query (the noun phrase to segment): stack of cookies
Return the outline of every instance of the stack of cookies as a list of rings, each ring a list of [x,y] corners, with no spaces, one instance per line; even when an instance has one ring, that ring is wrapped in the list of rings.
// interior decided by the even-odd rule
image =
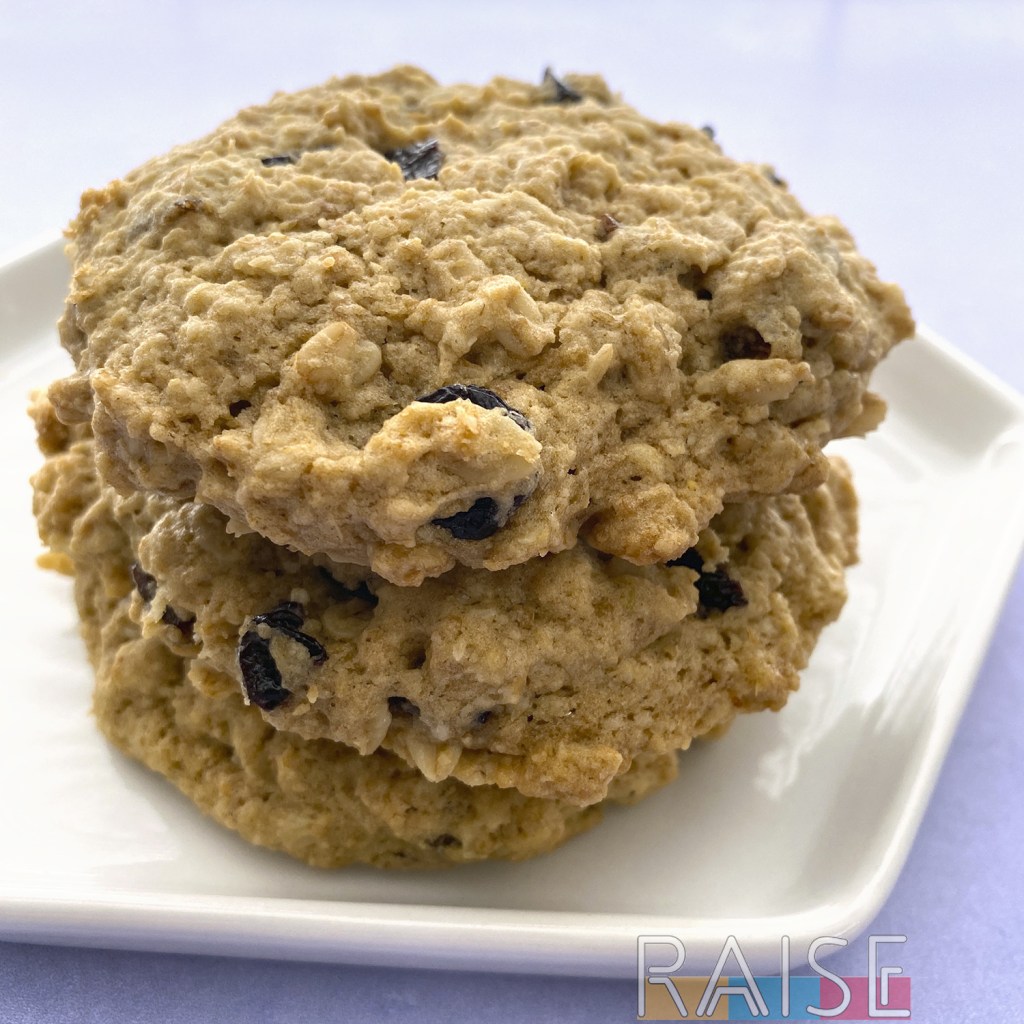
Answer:
[[[70,232],[74,277],[59,331],[76,369],[33,403],[45,464],[35,478],[35,508],[50,563],[73,573],[85,639],[96,671],[95,718],[112,743],[169,779],[209,814],[250,840],[320,865],[418,866],[539,854],[598,821],[605,802],[633,802],[674,777],[678,754],[696,737],[720,733],[739,712],[782,707],[824,626],[839,614],[856,539],[855,498],[846,468],[822,454],[829,439],[869,431],[885,408],[866,388],[872,367],[914,328],[898,287],[882,283],[836,220],[808,216],[770,168],[727,159],[708,130],[648,121],[589,76],[442,88],[420,70],[402,68],[280,96],[85,197]]]

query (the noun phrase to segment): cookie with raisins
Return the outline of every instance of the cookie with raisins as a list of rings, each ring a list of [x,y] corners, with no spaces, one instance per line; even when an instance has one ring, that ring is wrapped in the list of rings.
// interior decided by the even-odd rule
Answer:
[[[63,422],[92,421],[103,475],[122,491],[152,491],[215,506],[233,525],[313,557],[370,568],[375,577],[413,587],[458,565],[497,571],[585,543],[636,566],[661,565],[693,546],[723,503],[813,487],[827,475],[822,446],[832,437],[865,431],[880,420],[884,405],[867,389],[872,368],[913,326],[900,290],[881,280],[837,220],[809,215],[767,167],[732,161],[702,129],[648,120],[590,75],[446,87],[404,66],[379,76],[342,78],[244,111],[213,132],[85,195],[69,235],[74,274],[60,333],[77,370],[50,390]]]

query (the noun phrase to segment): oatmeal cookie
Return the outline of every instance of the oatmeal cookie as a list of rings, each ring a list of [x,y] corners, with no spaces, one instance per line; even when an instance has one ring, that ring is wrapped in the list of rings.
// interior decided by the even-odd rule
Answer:
[[[515,788],[523,794],[585,805],[597,802],[640,753],[667,754],[727,723],[740,711],[779,709],[795,686],[821,629],[838,615],[845,597],[844,568],[855,556],[855,501],[846,469],[837,461],[827,483],[801,495],[785,495],[728,506],[701,534],[697,545],[666,565],[638,567],[579,544],[569,550],[495,572],[459,568],[414,588],[398,587],[363,568],[326,563],[272,544],[255,532],[233,537],[223,516],[211,506],[151,495],[121,496],[93,481],[103,501],[85,508],[79,493],[89,480],[93,456],[86,438],[51,456],[37,478],[37,509],[44,535],[59,534],[61,516],[77,516],[75,529],[90,532],[90,516],[113,516],[129,539],[130,554],[96,554],[132,571],[131,613],[146,638],[155,637],[188,662],[188,676],[197,690],[217,700],[244,693],[274,728],[300,737],[341,741],[367,755],[382,747],[398,754],[427,778]]]
[[[126,494],[139,489],[215,506],[237,533],[251,531],[312,557],[371,568],[375,577],[408,587],[460,565],[499,571],[575,544],[639,565],[661,565],[689,550],[724,503],[819,485],[826,476],[825,441],[874,426],[884,407],[866,388],[872,367],[914,327],[898,287],[883,283],[836,219],[809,216],[768,167],[735,162],[699,129],[645,119],[591,76],[443,88],[421,71],[403,66],[380,76],[343,78],[245,110],[203,139],[177,149],[86,195],[69,233],[74,275],[60,334],[78,369],[50,390],[64,423],[92,422],[103,476]]]

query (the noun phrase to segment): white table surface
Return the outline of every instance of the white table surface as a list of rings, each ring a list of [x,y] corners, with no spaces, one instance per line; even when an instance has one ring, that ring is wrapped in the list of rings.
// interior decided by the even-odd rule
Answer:
[[[498,73],[534,79],[544,69],[600,71],[633,104],[653,117],[713,124],[730,155],[772,162],[809,210],[839,214],[884,275],[903,284],[916,315],[1016,388],[1024,391],[1024,332],[1021,327],[1024,142],[1024,5],[1012,2],[925,2],[617,3],[520,0],[517,4],[291,2],[58,3],[1,1],[0,19],[0,259],[54,238],[74,213],[81,189],[102,184],[163,149],[208,130],[240,107],[339,73],[379,71],[399,61],[420,64],[442,81],[482,80]],[[1018,852],[1024,837],[1021,780],[1024,586],[1019,575],[911,856],[896,889],[872,929],[909,935],[904,965],[914,980],[914,1018],[928,1021],[1019,1020],[1024,922]],[[277,964],[0,944],[0,1020],[9,1021],[106,1020],[476,1020],[488,1012],[503,1020],[630,1020],[636,1014],[632,983]],[[866,945],[859,942],[830,962],[841,975],[866,974]]]

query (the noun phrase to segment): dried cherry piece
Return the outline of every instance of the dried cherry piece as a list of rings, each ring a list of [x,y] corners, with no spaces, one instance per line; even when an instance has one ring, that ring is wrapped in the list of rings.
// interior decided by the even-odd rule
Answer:
[[[685,567],[699,573],[695,584],[698,594],[697,616],[704,619],[713,611],[724,611],[730,608],[747,606],[748,601],[739,582],[729,576],[726,570],[721,568],[708,571],[704,571],[704,560],[695,547],[691,547],[675,559],[665,563],[667,567]]]
[[[304,622],[304,608],[297,602],[283,602],[267,613],[262,613],[252,616],[251,621],[253,625],[266,624],[274,628],[287,628],[298,629]]]
[[[280,154],[260,158],[263,166],[268,167],[286,165],[292,165],[296,163],[295,157],[289,154]]]
[[[327,651],[318,640],[299,630],[304,621],[304,610],[301,604],[294,602],[284,602],[270,611],[253,616],[239,643],[238,659],[244,687],[250,702],[264,710],[274,710],[292,694],[283,685],[282,677],[270,651],[270,639],[262,636],[255,627],[262,624],[301,644],[307,651],[315,665],[321,665],[328,659]]]
[[[722,358],[727,361],[738,359],[763,359],[770,358],[772,353],[771,346],[756,329],[748,325],[740,325],[726,331],[721,335],[720,342]]]
[[[475,385],[457,384],[444,386],[415,400],[422,402],[435,403],[445,403],[461,399],[467,400],[483,409],[501,409],[521,428],[532,432],[532,425],[525,415],[510,406],[495,393],[489,389]]]
[[[145,603],[150,603],[157,592],[157,581],[153,576],[141,568],[140,564],[136,562],[130,566],[130,574],[136,589]]]
[[[146,606],[151,603],[156,594],[158,587],[155,577],[144,570],[139,563],[135,562],[130,567],[129,571],[135,587]],[[192,640],[195,617],[183,618],[169,605],[164,608],[161,618],[162,623],[177,627],[185,639]]]
[[[407,146],[386,151],[383,155],[388,160],[398,165],[406,181],[416,179],[436,179],[445,159],[445,155],[436,138],[429,138],[421,142],[412,143]]]
[[[556,76],[550,67],[545,69],[542,84],[553,88],[553,98],[550,102],[561,103],[574,103],[583,101],[583,95],[566,84]]]
[[[747,606],[748,601],[739,582],[730,577],[724,569],[717,569],[710,572],[701,572],[696,583],[699,597],[698,615],[705,618],[711,611],[725,611],[731,608]]]
[[[456,539],[474,541],[485,539],[497,532],[505,524],[497,502],[491,497],[480,497],[467,509],[449,516],[433,519],[432,523],[449,531]]]
[[[273,627],[279,632],[302,645],[307,651],[314,664],[319,665],[324,663],[328,658],[327,652],[323,645],[313,637],[293,627],[284,625],[278,625]]]
[[[457,539],[471,541],[483,540],[493,535],[507,523],[511,516],[526,500],[528,494],[514,495],[511,508],[507,515],[502,516],[497,501],[486,496],[476,500],[470,508],[447,517],[432,519],[431,523],[446,529]]]
[[[238,651],[238,660],[246,694],[250,702],[265,711],[273,711],[291,696],[291,692],[283,686],[282,677],[269,649],[269,642],[254,630],[248,630],[241,638]]]

